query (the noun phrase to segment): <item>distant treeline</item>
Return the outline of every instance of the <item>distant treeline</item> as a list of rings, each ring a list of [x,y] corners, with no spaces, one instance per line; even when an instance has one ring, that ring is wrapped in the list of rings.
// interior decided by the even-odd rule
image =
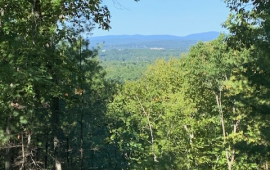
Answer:
[[[188,51],[176,50],[155,49],[157,48],[153,49],[121,49],[101,50],[99,53],[99,59],[107,74],[106,77],[110,80],[114,80],[119,82],[123,82],[126,80],[136,80],[142,76],[146,70],[149,65],[154,63],[157,59],[162,59],[169,60],[170,58],[175,57],[180,58],[181,55]]]

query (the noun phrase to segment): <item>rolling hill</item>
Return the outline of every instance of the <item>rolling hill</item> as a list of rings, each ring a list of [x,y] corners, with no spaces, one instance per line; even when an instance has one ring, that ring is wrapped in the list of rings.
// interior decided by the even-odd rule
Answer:
[[[218,37],[220,33],[212,31],[213,32],[208,32],[193,34],[185,36],[160,35],[119,35],[101,36],[91,37],[89,38],[90,42],[90,46],[93,47],[97,46],[97,44],[103,44],[101,49],[148,49],[152,48],[163,49],[176,49],[187,50],[190,46],[195,44],[199,41],[210,41],[217,38]]]

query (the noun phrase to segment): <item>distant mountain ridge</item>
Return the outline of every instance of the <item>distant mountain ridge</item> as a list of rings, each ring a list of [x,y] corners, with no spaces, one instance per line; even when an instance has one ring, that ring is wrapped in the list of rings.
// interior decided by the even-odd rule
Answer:
[[[89,38],[90,42],[90,46],[94,47],[98,44],[103,44],[103,48],[106,49],[120,49],[153,48],[175,49],[178,49],[189,48],[190,46],[195,44],[199,41],[210,41],[215,39],[219,36],[220,32],[210,31],[212,32],[208,32],[192,34],[185,36],[162,35],[115,35],[101,36],[91,37]]]

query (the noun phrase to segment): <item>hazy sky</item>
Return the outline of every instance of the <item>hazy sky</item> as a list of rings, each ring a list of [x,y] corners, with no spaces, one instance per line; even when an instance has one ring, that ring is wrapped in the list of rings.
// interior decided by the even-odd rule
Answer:
[[[213,31],[223,32],[226,30],[221,25],[226,19],[229,13],[229,10],[226,5],[222,0],[141,0],[138,2],[131,0],[104,0],[103,4],[106,4],[111,12],[111,25],[112,29],[109,31],[95,29],[92,36],[115,35],[121,35],[125,34],[130,35],[138,34],[147,35],[173,35],[182,36],[195,33]]]

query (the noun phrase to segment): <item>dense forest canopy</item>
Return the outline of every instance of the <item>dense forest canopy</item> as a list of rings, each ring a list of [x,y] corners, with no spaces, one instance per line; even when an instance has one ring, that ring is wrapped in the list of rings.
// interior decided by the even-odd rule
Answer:
[[[130,81],[125,81],[119,76],[120,83],[114,78],[109,79],[98,58],[103,53],[98,53],[98,49],[89,49],[89,41],[81,37],[82,33],[90,32],[96,26],[105,29],[110,29],[110,11],[100,0],[46,0],[10,1],[0,0],[0,110],[0,170],[53,169],[57,170],[66,169],[115,169],[184,169],[197,170],[201,169],[256,170],[261,169],[268,170],[270,160],[270,116],[269,112],[270,100],[269,55],[270,51],[269,32],[269,13],[270,5],[268,1],[246,0],[225,0],[226,5],[231,9],[231,13],[224,25],[231,33],[227,35],[221,35],[215,40],[207,42],[200,42],[191,47],[189,51],[181,56],[169,57],[165,56],[150,65],[134,62],[132,58],[125,62],[125,68],[114,71],[124,73],[127,69],[134,70],[128,76]],[[114,63],[103,65],[107,71]],[[143,75],[137,71],[148,67]]]

